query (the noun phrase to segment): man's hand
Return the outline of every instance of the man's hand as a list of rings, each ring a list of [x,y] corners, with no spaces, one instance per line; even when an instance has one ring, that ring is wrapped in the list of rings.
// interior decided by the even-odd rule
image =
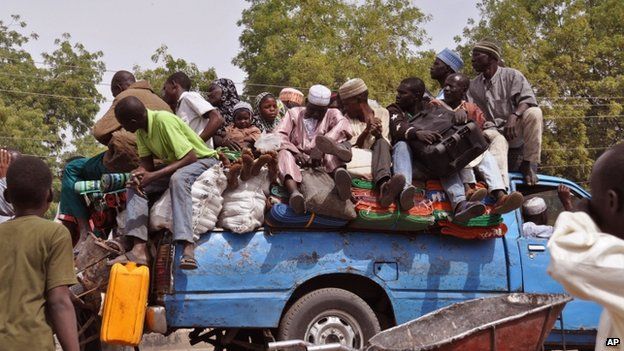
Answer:
[[[242,146],[237,142],[231,139],[226,137],[223,141],[223,146],[227,147],[235,151],[240,151],[242,150]]]
[[[159,178],[156,172],[149,172],[145,171],[142,176],[140,180],[140,187],[144,188],[154,181],[155,180]]]
[[[370,134],[376,138],[374,139],[378,139],[381,138],[381,119],[377,118],[375,118],[370,125]]]
[[[416,139],[426,144],[432,144],[442,139],[442,137],[439,133],[431,131],[422,130],[415,132],[416,138]]]
[[[467,123],[468,122],[468,118],[467,113],[464,109],[460,108],[461,109],[456,110],[454,114],[453,121],[454,124],[459,125],[463,125]]]
[[[9,151],[5,149],[1,149],[0,152],[0,178],[5,178],[11,161],[11,155]]]
[[[322,164],[323,156],[324,156],[322,152],[317,148],[316,148],[311,151],[309,160],[308,162],[310,167],[318,167]]]
[[[518,135],[518,130],[517,123],[518,118],[515,114],[511,114],[508,118],[504,128],[504,133],[508,140],[510,140],[515,139]]]
[[[560,200],[563,206],[563,207],[566,211],[570,211],[573,209],[572,200],[572,196],[570,188],[562,184],[560,184],[557,189],[557,193]]]
[[[301,152],[300,153],[294,154],[295,160],[298,166],[302,167],[308,164],[308,159],[307,155]]]

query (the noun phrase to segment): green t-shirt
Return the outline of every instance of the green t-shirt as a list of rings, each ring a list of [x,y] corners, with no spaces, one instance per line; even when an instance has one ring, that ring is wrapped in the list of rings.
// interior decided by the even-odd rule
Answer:
[[[0,349],[4,351],[43,350],[55,350],[51,326],[47,324],[45,314],[46,292],[56,287],[77,284],[74,270],[72,246],[69,232],[63,225],[34,216],[23,216],[0,224]]]
[[[140,129],[136,131],[137,143],[139,157],[146,157],[152,155],[168,163],[171,163],[181,159],[189,152],[193,150],[198,158],[215,157],[217,153],[215,150],[208,148],[199,135],[177,116],[167,111],[154,111],[148,110],[148,124],[147,131]]]

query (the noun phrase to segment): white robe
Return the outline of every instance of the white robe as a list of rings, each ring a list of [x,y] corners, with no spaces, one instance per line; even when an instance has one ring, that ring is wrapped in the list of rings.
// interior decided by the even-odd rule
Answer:
[[[604,307],[598,330],[595,350],[616,351],[624,351],[624,344],[617,347],[605,347],[606,338],[618,337],[624,343],[624,241],[612,235],[602,233],[590,216],[583,212],[562,212],[556,222],[553,234],[548,243],[551,259],[548,272],[552,277],[563,285],[567,292],[576,297],[597,302]]]

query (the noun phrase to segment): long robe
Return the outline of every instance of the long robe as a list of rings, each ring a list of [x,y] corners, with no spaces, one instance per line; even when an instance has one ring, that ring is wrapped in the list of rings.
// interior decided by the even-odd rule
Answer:
[[[275,130],[282,138],[281,148],[279,154],[279,165],[280,177],[283,181],[287,175],[291,177],[299,184],[302,179],[300,167],[296,163],[295,154],[302,153],[309,156],[311,151],[316,147],[315,140],[317,135],[323,135],[338,143],[351,139],[351,126],[349,120],[337,109],[329,108],[322,120],[318,121],[316,128],[311,134],[306,131],[304,124],[305,107],[295,107],[288,111]],[[346,164],[334,155],[324,155],[322,164],[326,172],[331,173],[337,168]]]

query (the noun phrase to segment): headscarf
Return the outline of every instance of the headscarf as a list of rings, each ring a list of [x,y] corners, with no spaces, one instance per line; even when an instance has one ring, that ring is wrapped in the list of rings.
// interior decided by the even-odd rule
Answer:
[[[225,78],[221,78],[212,82],[222,89],[222,93],[221,100],[219,106],[216,106],[219,111],[223,117],[225,121],[224,126],[226,126],[233,123],[233,111],[234,107],[240,100],[239,96],[236,89],[234,82],[232,80]]]
[[[268,92],[262,92],[256,96],[255,101],[255,115],[252,123],[262,131],[269,133],[277,126],[285,114],[285,108],[282,102],[275,97],[272,93]],[[262,118],[260,111],[260,105],[268,96],[276,100],[278,111],[275,119],[272,123],[267,121]]]

